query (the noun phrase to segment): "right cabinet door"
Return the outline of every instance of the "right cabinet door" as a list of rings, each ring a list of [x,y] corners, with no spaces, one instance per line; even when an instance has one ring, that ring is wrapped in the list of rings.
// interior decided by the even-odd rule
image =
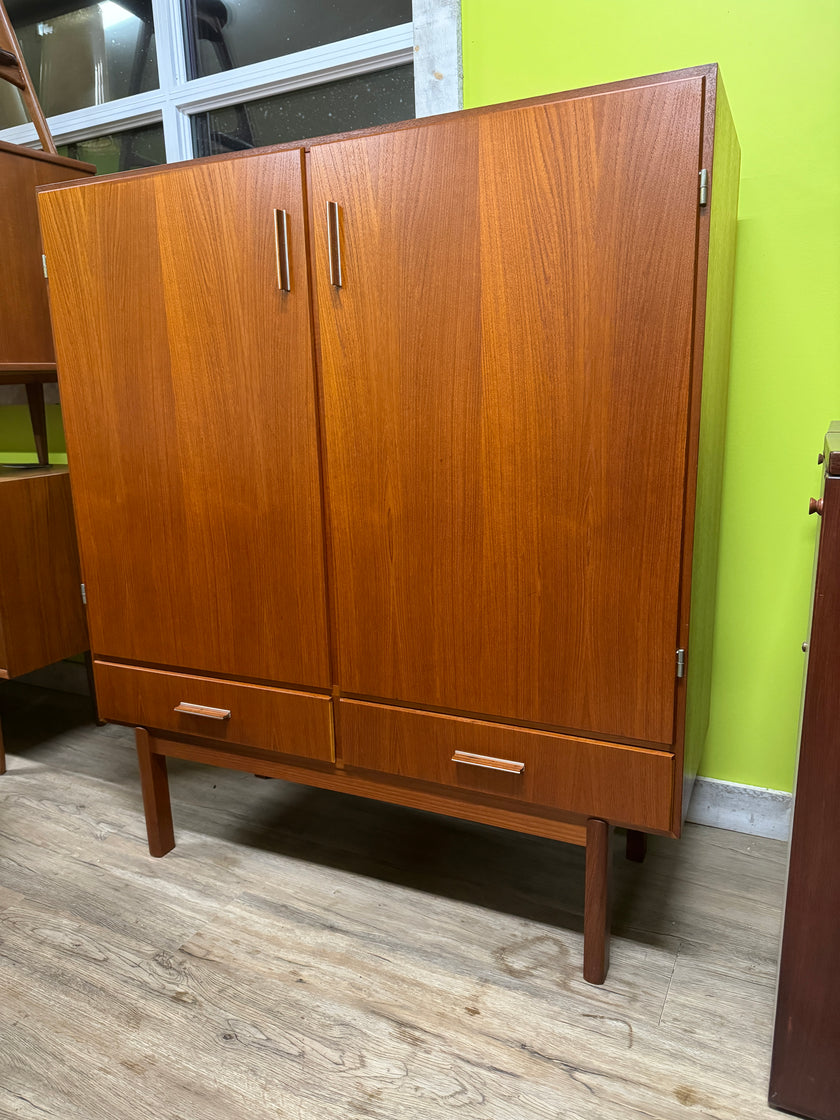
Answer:
[[[310,155],[315,284],[325,404],[325,442],[339,683],[345,693],[477,713],[665,745],[673,743],[676,650],[690,380],[703,79],[689,79],[494,112],[313,146]]]

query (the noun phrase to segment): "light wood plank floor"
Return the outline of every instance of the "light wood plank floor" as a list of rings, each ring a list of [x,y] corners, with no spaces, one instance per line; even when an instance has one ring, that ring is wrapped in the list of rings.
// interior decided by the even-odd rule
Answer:
[[[83,700],[12,683],[0,688],[10,772],[0,779],[0,1116],[44,1120],[345,1120],[349,1117],[486,1120],[624,1120],[702,1117],[739,1120],[780,1116],[765,1104],[786,851],[779,842],[690,825],[680,842],[654,839],[644,866],[627,864],[618,852],[612,965],[605,987],[593,988],[581,980],[583,859],[580,849],[321,791],[178,762],[170,765],[178,847],[161,861],[147,856],[132,733],[122,728],[92,726]]]

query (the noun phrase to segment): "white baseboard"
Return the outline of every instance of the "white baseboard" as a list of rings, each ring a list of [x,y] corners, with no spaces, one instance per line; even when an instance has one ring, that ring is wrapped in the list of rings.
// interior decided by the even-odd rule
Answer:
[[[733,783],[711,778],[697,777],[687,817],[688,821],[748,834],[783,840],[789,839],[792,809],[792,794],[776,790]]]

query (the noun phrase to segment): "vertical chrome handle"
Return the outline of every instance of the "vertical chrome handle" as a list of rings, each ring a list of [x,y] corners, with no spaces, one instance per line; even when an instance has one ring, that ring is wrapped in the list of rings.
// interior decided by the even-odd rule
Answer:
[[[275,242],[278,288],[283,291],[291,292],[289,259],[288,212],[282,209],[275,209]]]
[[[342,288],[342,279],[341,256],[339,221],[339,209],[338,204],[332,201],[327,201],[327,224],[330,284],[338,288]]]

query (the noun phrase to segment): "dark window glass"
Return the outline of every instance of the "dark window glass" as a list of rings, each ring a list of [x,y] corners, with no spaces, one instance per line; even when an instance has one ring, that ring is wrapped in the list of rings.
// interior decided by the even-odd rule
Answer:
[[[157,165],[166,162],[163,128],[161,123],[113,133],[58,146],[59,154],[94,164],[99,175]]]
[[[184,0],[190,77],[200,77],[307,49],[412,21],[412,0]]]
[[[413,66],[409,64],[198,114],[193,117],[193,135],[196,156],[203,156],[303,139],[414,118]]]
[[[47,116],[72,111],[159,87],[154,41],[151,0],[110,0],[85,4],[79,0],[8,0],[6,6],[17,35],[41,105]],[[6,96],[0,102],[0,129],[25,121],[20,101]]]

